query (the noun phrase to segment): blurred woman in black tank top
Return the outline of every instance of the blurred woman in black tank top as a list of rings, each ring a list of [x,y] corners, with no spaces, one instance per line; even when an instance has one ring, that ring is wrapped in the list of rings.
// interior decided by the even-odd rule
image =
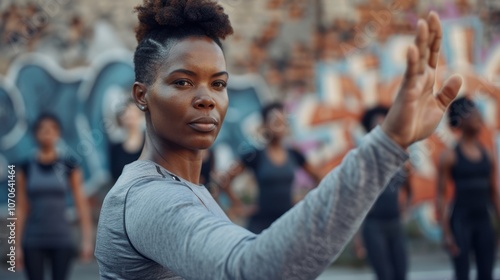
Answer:
[[[472,101],[466,98],[459,98],[449,108],[449,124],[461,133],[460,139],[454,149],[447,150],[443,154],[439,164],[438,181],[438,208],[443,234],[444,245],[452,256],[456,280],[469,279],[470,253],[474,252],[476,263],[478,280],[492,280],[495,257],[495,235],[489,211],[493,208],[500,219],[500,204],[495,181],[496,177],[493,157],[479,141],[479,136],[482,126],[482,121],[479,112]],[[444,197],[447,179],[454,183],[454,196],[447,215]]]
[[[377,280],[407,280],[408,263],[407,242],[403,227],[401,214],[409,208],[411,202],[412,192],[408,178],[410,165],[408,161],[404,169],[400,171],[399,175],[389,182],[368,213],[359,232],[354,239],[354,246],[357,257],[363,259],[366,257],[374,272]],[[374,129],[377,125],[381,125],[389,111],[389,108],[380,105],[366,111],[361,120],[361,124],[367,133]],[[402,205],[399,199],[400,193],[404,194],[406,205]]]
[[[81,259],[86,262],[91,260],[94,248],[93,241],[93,228],[88,205],[82,185],[82,174],[75,161],[62,156],[57,152],[56,145],[60,138],[62,126],[60,121],[55,115],[44,113],[38,117],[34,125],[34,135],[38,148],[36,154],[18,167],[16,196],[18,204],[17,214],[18,220],[15,243],[17,268],[21,269],[25,265],[27,280],[43,280],[48,263],[51,267],[52,280],[63,280],[68,278],[75,251],[70,221],[66,217],[68,192],[72,194],[79,219],[81,232]]]
[[[233,179],[243,172],[247,168],[253,171],[258,188],[258,192],[256,209],[249,221],[248,229],[256,234],[260,233],[271,225],[276,220],[293,206],[293,199],[292,186],[295,175],[295,170],[301,168],[318,183],[322,177],[316,170],[297,149],[286,147],[285,140],[289,132],[289,126],[283,104],[276,102],[265,105],[261,111],[263,126],[263,135],[265,138],[264,148],[247,151],[241,155],[241,159],[229,169],[224,177],[228,179],[223,186],[224,189],[230,189],[229,185]]]

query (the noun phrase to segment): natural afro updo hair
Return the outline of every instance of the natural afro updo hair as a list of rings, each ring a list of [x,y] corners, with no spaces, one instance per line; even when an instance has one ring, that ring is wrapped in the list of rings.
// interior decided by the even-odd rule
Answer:
[[[448,110],[448,120],[450,127],[455,128],[460,128],[461,124],[462,124],[463,120],[469,117],[473,110],[477,110],[475,104],[472,100],[467,97],[460,97],[452,102]]]
[[[206,36],[212,39],[222,50],[222,45],[220,40],[233,33],[232,27],[228,17],[224,12],[224,8],[215,1],[207,0],[144,0],[143,4],[136,7],[134,11],[138,13],[139,25],[136,29],[136,37],[138,45],[134,54],[135,78],[137,82],[145,83],[149,85],[153,83],[159,64],[167,55],[174,42],[192,36]]]
[[[265,123],[270,120],[269,119],[272,111],[273,112],[274,110],[283,111],[284,109],[284,107],[282,103],[278,102],[273,102],[264,106],[261,111],[261,114],[263,122]]]

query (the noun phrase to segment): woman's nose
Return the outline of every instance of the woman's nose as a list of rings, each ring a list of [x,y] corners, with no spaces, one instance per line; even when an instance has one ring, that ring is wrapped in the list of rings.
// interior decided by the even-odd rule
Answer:
[[[200,91],[194,101],[194,102],[193,106],[198,109],[211,109],[215,108],[215,104],[216,104],[214,100],[207,91],[201,90]]]

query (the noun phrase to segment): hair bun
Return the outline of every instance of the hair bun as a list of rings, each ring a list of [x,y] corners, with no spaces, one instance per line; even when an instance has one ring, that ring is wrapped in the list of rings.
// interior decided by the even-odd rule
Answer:
[[[224,39],[228,35],[234,33],[228,17],[224,12],[224,8],[215,1],[207,0],[144,0],[143,4],[135,8],[140,23],[136,31],[136,37],[139,43],[143,39],[154,30],[163,31],[167,31],[179,28],[185,29],[194,28],[200,28],[207,36],[211,37]]]

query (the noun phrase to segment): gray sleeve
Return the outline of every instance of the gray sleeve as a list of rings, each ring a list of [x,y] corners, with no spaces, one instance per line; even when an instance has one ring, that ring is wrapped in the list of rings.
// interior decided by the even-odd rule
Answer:
[[[187,279],[312,279],[319,275],[339,254],[357,229],[377,197],[408,157],[404,151],[394,143],[378,127],[367,136],[359,147],[347,154],[341,165],[328,174],[316,189],[312,191],[298,204],[279,219],[268,229],[258,235],[253,234],[243,228],[210,214],[187,188],[153,181],[144,190],[142,185],[131,193],[127,202],[126,226],[131,242],[142,254]]]

